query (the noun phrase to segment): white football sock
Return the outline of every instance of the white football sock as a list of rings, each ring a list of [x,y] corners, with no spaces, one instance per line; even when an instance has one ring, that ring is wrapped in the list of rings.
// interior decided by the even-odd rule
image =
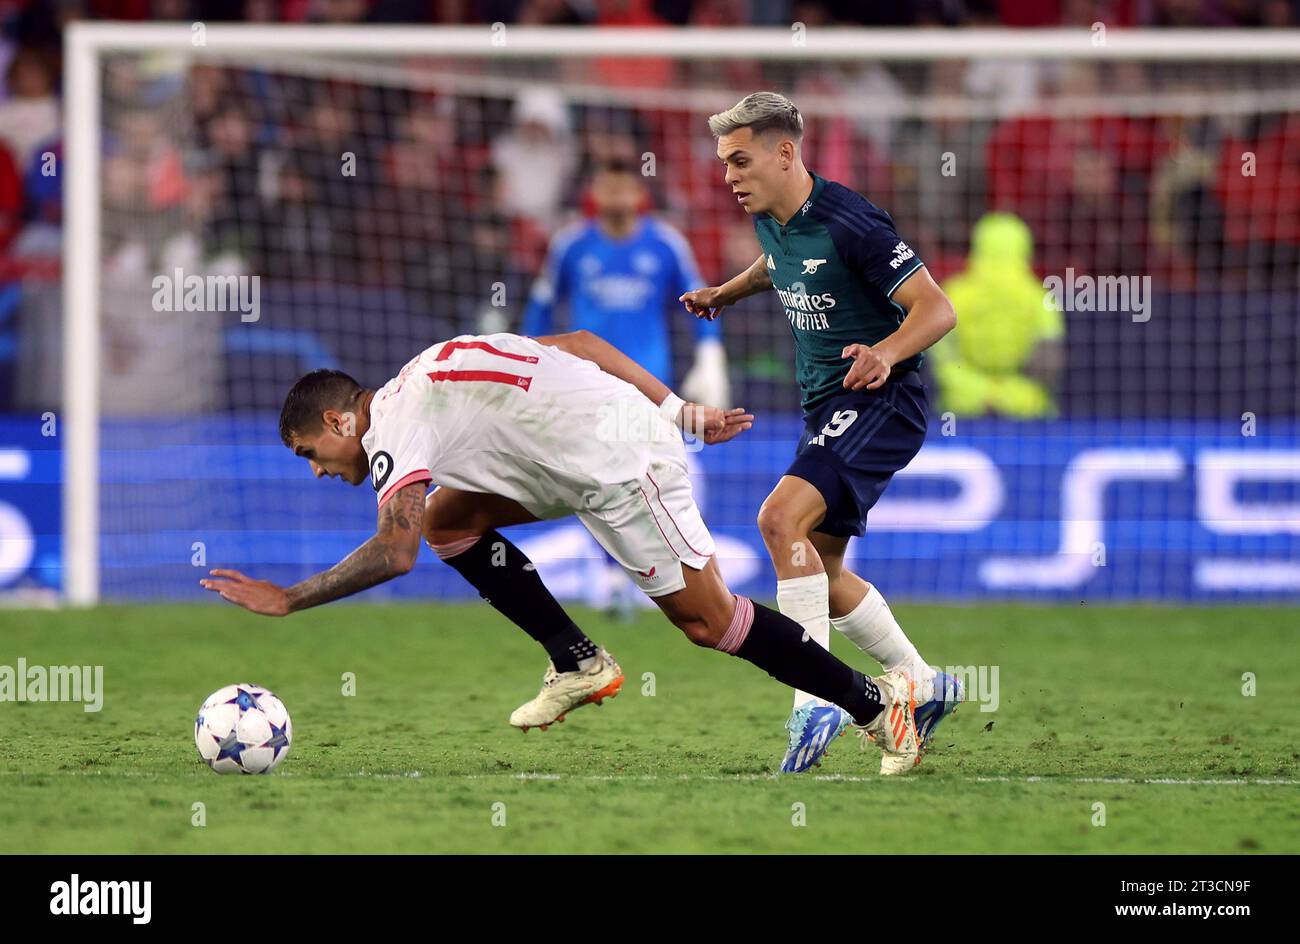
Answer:
[[[903,671],[911,675],[917,684],[916,697],[918,704],[933,698],[933,682],[937,673],[921,657],[917,649],[904,633],[886,602],[875,586],[871,585],[867,594],[857,607],[847,615],[829,620],[836,629],[882,665],[886,672]]]
[[[802,625],[807,636],[825,649],[830,649],[830,625],[828,595],[829,589],[828,576],[824,572],[816,574],[777,581],[777,601],[779,612]],[[794,704],[796,708],[810,700],[822,706],[828,703],[806,692],[796,689],[794,693]]]

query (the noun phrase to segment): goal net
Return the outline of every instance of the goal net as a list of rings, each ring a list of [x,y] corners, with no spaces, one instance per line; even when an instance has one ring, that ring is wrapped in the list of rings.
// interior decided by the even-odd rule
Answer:
[[[723,282],[759,255],[752,224],[726,187],[706,118],[760,88],[788,93],[806,117],[805,164],[879,204],[958,305],[959,328],[926,363],[932,421],[926,448],[872,513],[867,537],[851,543],[852,564],[900,597],[1188,598],[1300,594],[1300,357],[1300,45],[1289,34],[1048,32],[651,31],[74,25],[68,38],[65,275],[61,348],[38,347],[24,368],[32,408],[64,399],[64,588],[70,599],[196,597],[198,576],[218,565],[289,584],[340,559],[374,529],[374,500],[336,481],[318,482],[279,442],[276,419],[286,389],[307,369],[338,366],[373,388],[422,348],[455,334],[518,330],[555,233],[592,213],[590,172],[610,157],[630,158],[642,174],[647,209],[686,237],[706,285]],[[774,293],[745,300],[721,318],[733,402],[759,415],[745,438],[692,454],[705,510],[734,590],[770,597],[774,579],[753,520],[802,435],[789,320]],[[572,522],[520,532],[560,595],[580,594],[601,554]],[[373,593],[460,596],[470,591],[450,569],[433,564]],[[675,381],[693,365],[696,324],[678,309],[667,320]],[[554,328],[563,331],[574,314],[558,305]]]

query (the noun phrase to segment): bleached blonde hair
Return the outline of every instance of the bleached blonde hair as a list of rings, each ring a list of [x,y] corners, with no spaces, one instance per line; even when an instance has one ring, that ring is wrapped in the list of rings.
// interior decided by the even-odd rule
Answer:
[[[790,137],[797,142],[801,141],[804,128],[802,116],[792,101],[777,92],[755,92],[745,97],[732,107],[709,118],[709,128],[715,138],[749,127],[755,136],[770,130],[777,130]]]

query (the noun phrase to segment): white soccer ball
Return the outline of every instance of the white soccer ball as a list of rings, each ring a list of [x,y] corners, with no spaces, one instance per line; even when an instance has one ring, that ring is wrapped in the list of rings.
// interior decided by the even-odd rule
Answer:
[[[222,688],[207,698],[199,710],[195,724],[195,742],[202,760],[217,773],[265,774],[274,770],[288,753],[292,737],[292,724],[285,706],[272,692],[259,686],[239,683]]]

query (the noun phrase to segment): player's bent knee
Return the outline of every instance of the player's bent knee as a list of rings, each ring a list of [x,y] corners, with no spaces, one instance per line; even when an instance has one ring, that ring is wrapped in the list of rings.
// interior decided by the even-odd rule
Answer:
[[[768,542],[785,540],[794,537],[797,532],[797,524],[795,518],[783,504],[769,499],[760,508],[757,518],[757,524],[763,538]]]
[[[705,647],[716,647],[725,631],[725,627],[711,626],[711,621],[694,607],[683,603],[673,595],[655,599],[669,620],[682,631],[692,643]]]
[[[429,539],[427,543],[440,560],[447,561],[469,550],[482,539],[482,535],[465,535],[461,532],[459,537],[453,532],[438,540]]]
[[[421,524],[422,537],[429,546],[436,551],[441,547],[474,536],[474,529],[466,526],[470,524],[463,517],[449,512],[448,503],[441,498],[441,490],[429,494],[426,501]]]
[[[432,548],[436,550],[439,546],[469,540],[471,544],[492,529],[490,528],[426,528],[422,529],[422,535],[426,543]]]
[[[682,574],[685,585],[682,589],[653,598],[665,616],[695,644],[704,647],[717,648],[726,634],[734,613],[734,599],[722,578],[715,559],[711,559],[699,570],[683,565]]]
[[[722,632],[711,626],[707,621],[700,619],[690,619],[675,623],[692,643],[698,646],[710,648],[716,648],[722,637]]]

